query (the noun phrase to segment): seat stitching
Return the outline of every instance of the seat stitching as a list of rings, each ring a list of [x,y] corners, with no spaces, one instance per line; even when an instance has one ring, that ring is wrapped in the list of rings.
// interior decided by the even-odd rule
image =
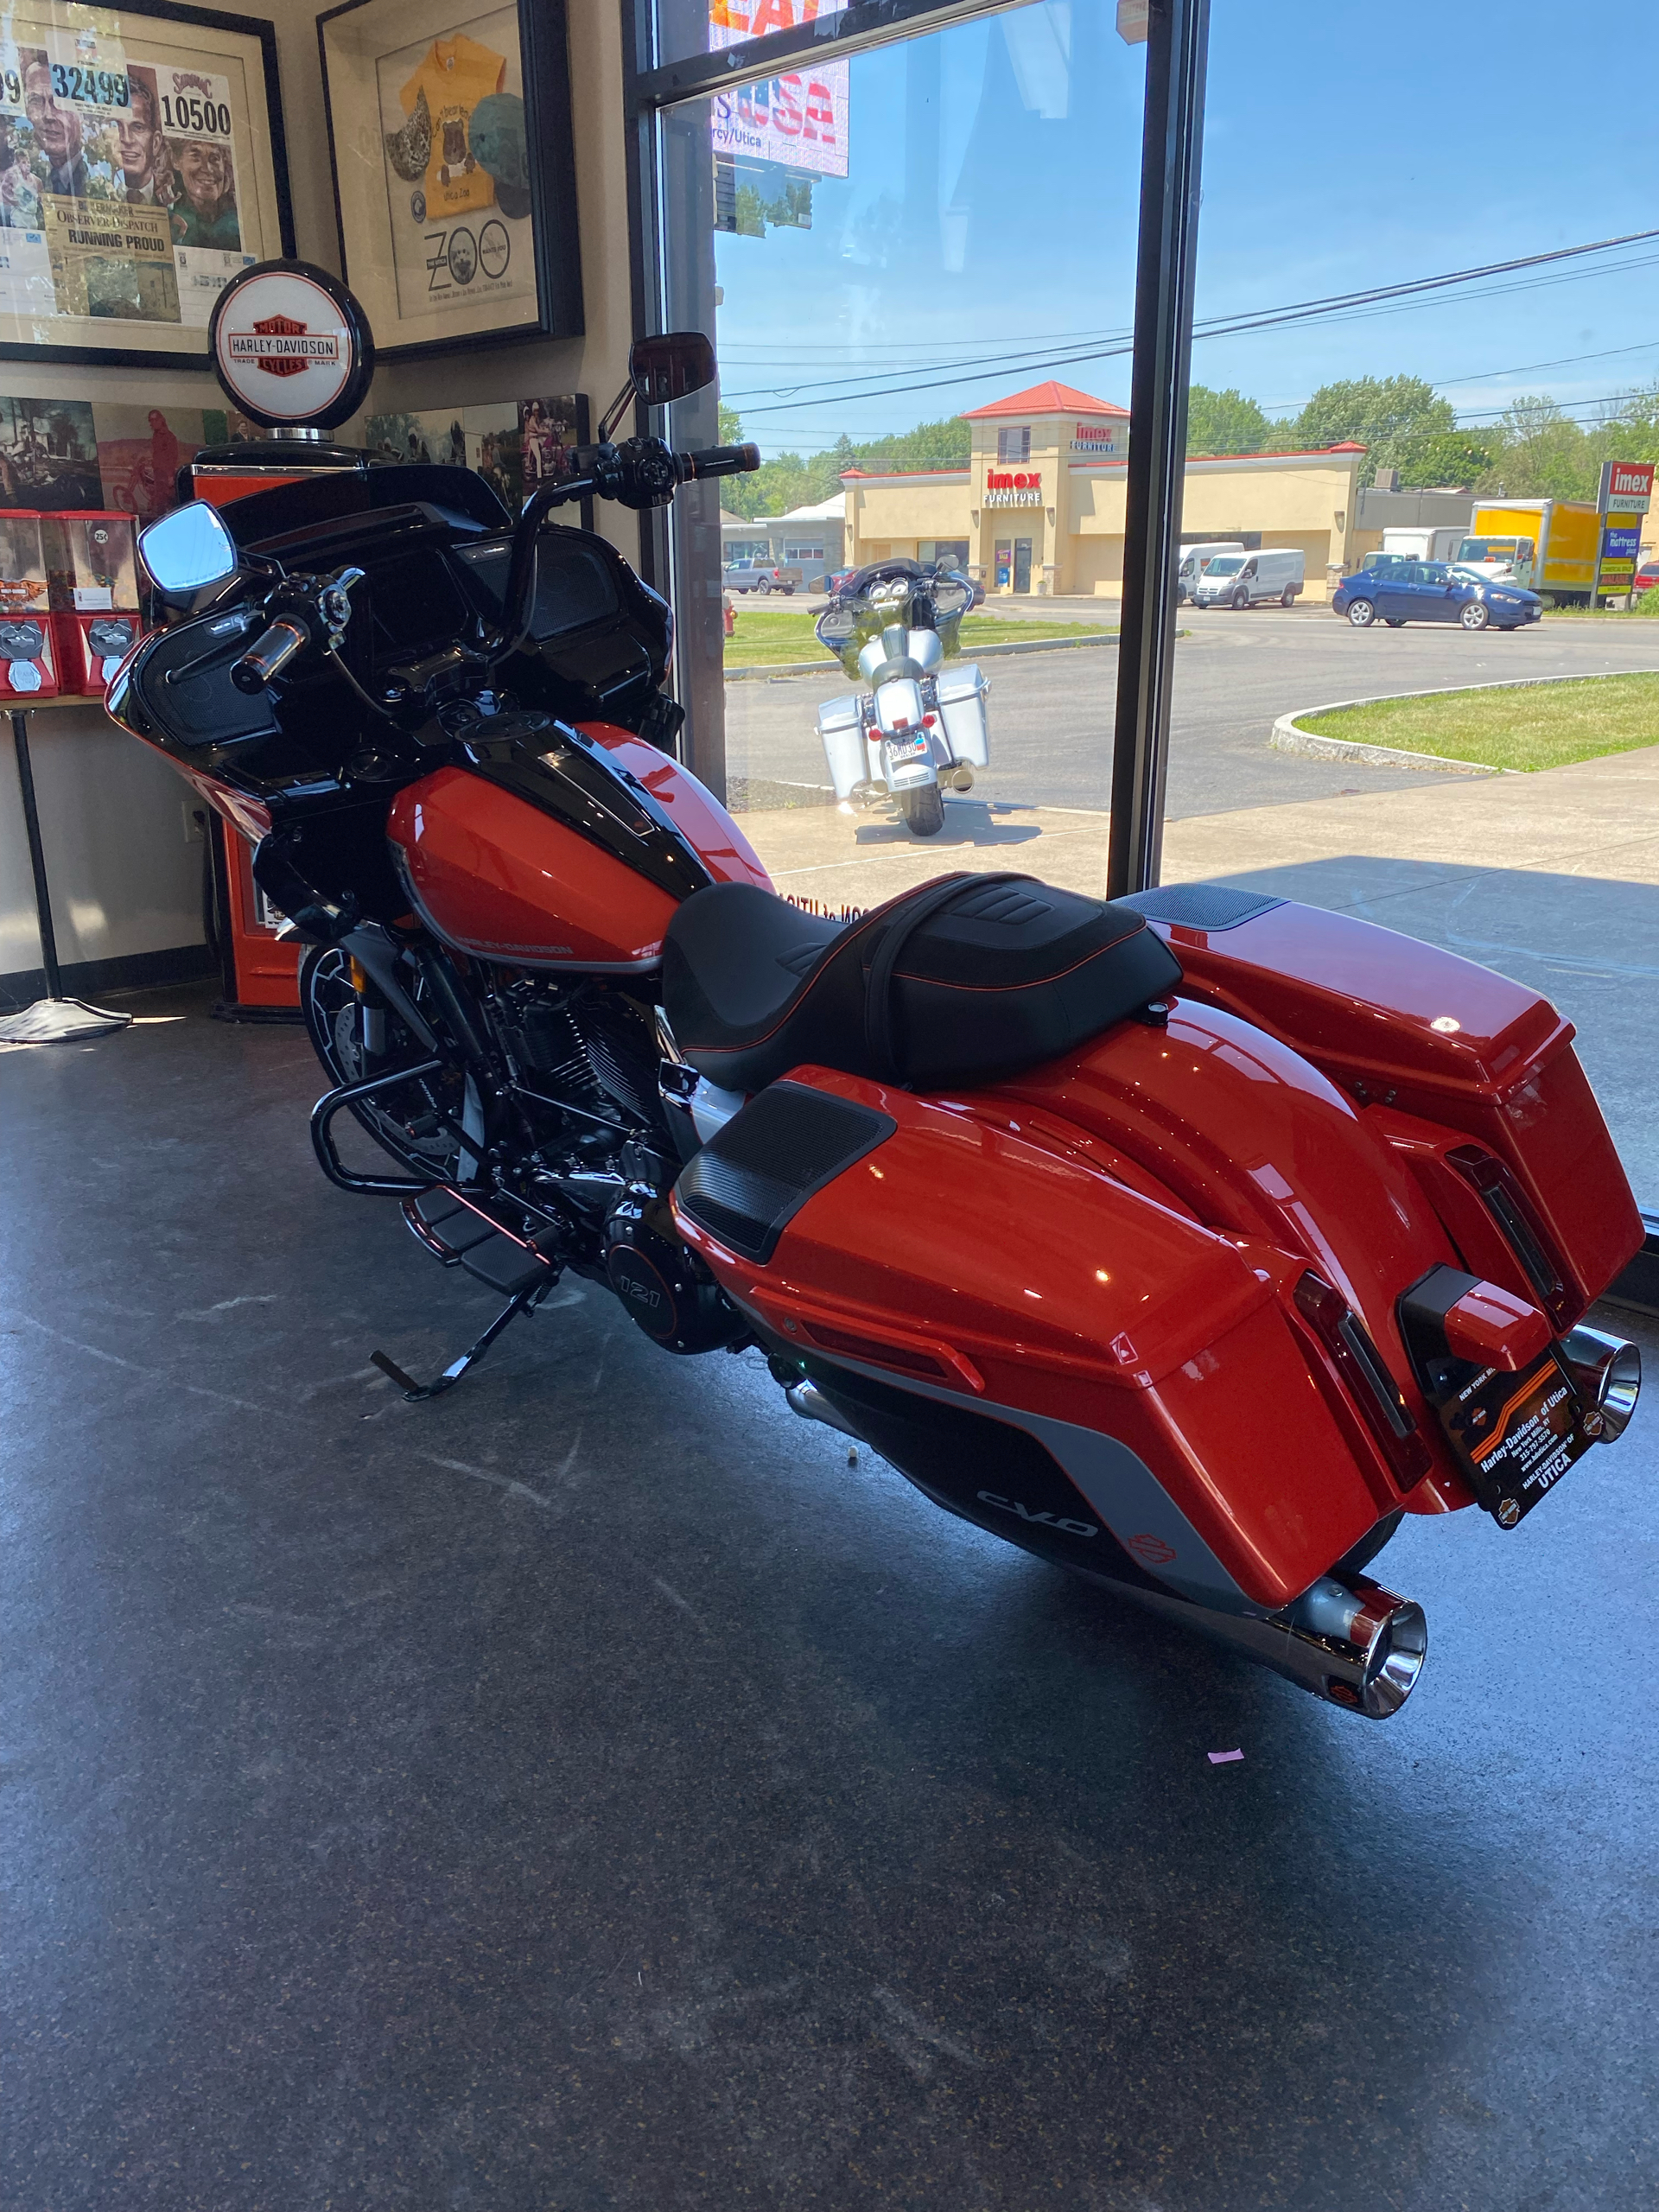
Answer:
[[[935,988],[991,995],[1003,995],[1018,989],[1043,987],[1060,980],[1092,962],[1114,952],[1141,932],[1131,931],[1125,937],[1116,940],[1110,944],[1098,948],[1064,969],[1016,983],[979,985],[951,982],[931,976],[914,975],[907,971],[897,971],[895,978]]]

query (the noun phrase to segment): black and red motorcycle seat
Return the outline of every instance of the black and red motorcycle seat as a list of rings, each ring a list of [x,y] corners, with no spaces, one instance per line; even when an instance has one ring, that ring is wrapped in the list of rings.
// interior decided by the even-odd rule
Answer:
[[[795,1066],[812,1063],[923,1090],[995,1080],[1061,1054],[1166,995],[1181,979],[1179,963],[1140,912],[1122,903],[1096,900],[1020,875],[957,874],[904,893],[848,925],[817,918],[752,885],[719,884],[697,892],[678,907],[664,934],[663,1005],[679,1050],[699,1074],[726,1089],[753,1093]]]

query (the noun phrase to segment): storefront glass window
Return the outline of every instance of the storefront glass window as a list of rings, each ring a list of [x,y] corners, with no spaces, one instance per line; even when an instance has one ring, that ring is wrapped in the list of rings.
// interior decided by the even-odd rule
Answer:
[[[1643,81],[1659,51],[1650,19],[1586,14],[1564,42],[1554,18],[1527,0],[1484,54],[1475,99],[1459,41],[1429,35],[1428,12],[1408,8],[1355,64],[1352,16],[1300,0],[1263,10],[1217,3],[1212,16],[1184,537],[1189,591],[1177,646],[1162,870],[1165,881],[1215,879],[1381,923],[1501,969],[1566,1014],[1644,1205],[1659,1209],[1659,1143],[1646,1046],[1659,1001],[1659,682],[1630,673],[1591,692],[1478,688],[1659,668],[1659,620],[1588,610],[1598,550],[1622,609],[1635,563],[1656,549],[1659,517],[1634,506],[1618,530],[1595,514],[1602,463],[1659,458],[1651,315],[1652,239],[1504,270],[1498,265],[1644,229],[1645,122],[1608,95],[1611,84]],[[1319,719],[1306,737],[1281,719],[1338,702],[1446,690],[1452,696]],[[1471,770],[1334,751],[1333,738],[1481,763]],[[1548,119],[1548,154],[1517,163],[1519,118]],[[1523,585],[1553,602],[1538,621],[1506,585]]]
[[[676,505],[675,588],[689,654],[721,620],[707,593],[713,545],[768,518],[775,556],[821,543],[824,574],[895,559],[957,572],[981,602],[944,632],[950,668],[977,665],[990,685],[988,754],[954,751],[939,823],[918,829],[873,789],[843,795],[819,722],[827,702],[855,698],[860,679],[812,636],[823,592],[728,594],[733,633],[724,639],[724,766],[729,796],[782,888],[827,905],[866,904],[946,868],[1062,867],[1096,891],[1105,885],[1104,811],[1084,839],[1054,806],[1103,808],[1109,783],[1116,676],[1113,544],[1102,532],[1096,476],[1126,453],[1145,49],[1118,35],[1115,0],[1042,0],[853,54],[806,158],[808,101],[785,79],[736,86],[666,111],[659,141],[666,324],[707,327],[716,338],[721,391],[677,409],[676,442],[753,438],[766,457],[763,470]],[[1018,653],[1013,645],[1085,640],[1088,650]],[[709,768],[706,715],[694,735],[693,762]],[[757,666],[814,670],[758,681]]]

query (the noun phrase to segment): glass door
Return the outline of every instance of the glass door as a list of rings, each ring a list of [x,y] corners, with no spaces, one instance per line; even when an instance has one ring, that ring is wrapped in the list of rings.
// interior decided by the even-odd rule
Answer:
[[[1127,461],[1145,48],[1120,35],[1114,0],[1039,0],[1002,13],[966,16],[821,65],[815,58],[667,108],[658,121],[664,324],[709,330],[720,358],[721,388],[676,410],[676,444],[753,439],[765,457],[760,472],[706,486],[677,508],[673,562],[699,772],[717,778],[782,890],[830,907],[868,904],[946,868],[1020,867],[1100,894],[1105,884],[1122,561],[1110,517],[1122,510]],[[834,585],[851,573],[937,628],[942,656],[926,696],[940,797],[937,819],[905,811],[871,737],[869,685],[851,652],[817,635]],[[765,537],[776,573],[762,593],[726,556]],[[713,51],[736,38],[731,9],[709,29]],[[723,726],[711,742],[710,678]],[[931,614],[916,602],[949,577]]]

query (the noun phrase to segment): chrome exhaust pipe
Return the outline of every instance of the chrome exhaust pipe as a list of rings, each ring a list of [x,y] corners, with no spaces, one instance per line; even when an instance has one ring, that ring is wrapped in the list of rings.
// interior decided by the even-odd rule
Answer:
[[[1627,1427],[1637,1405],[1641,1382],[1640,1347],[1628,1341],[1580,1325],[1560,1339],[1559,1350],[1586,1406],[1586,1430],[1608,1442],[1618,1440]]]
[[[833,1428],[862,1444],[867,1440],[836,1408],[812,1382],[803,1379],[785,1386],[785,1395],[791,1409],[802,1418],[820,1422]]]
[[[1342,1578],[1325,1575],[1290,1606],[1270,1617],[1236,1615],[1113,1580],[1112,1589],[1169,1621],[1190,1628],[1279,1673],[1313,1695],[1373,1719],[1389,1719],[1406,1702],[1421,1675],[1427,1654],[1427,1623],[1421,1606],[1387,1591],[1360,1573]]]

